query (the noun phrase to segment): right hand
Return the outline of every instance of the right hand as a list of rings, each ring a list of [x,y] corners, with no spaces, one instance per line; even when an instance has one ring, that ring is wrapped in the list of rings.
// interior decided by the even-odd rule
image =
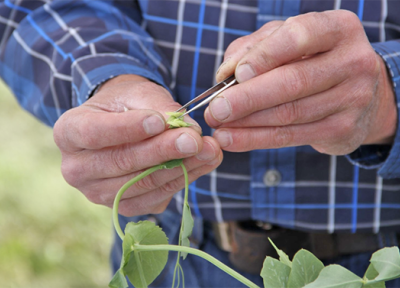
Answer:
[[[62,173],[67,182],[78,189],[92,202],[112,207],[115,196],[123,184],[146,169],[170,160],[184,158],[184,162],[189,174],[189,181],[191,182],[215,169],[222,161],[222,152],[217,141],[210,137],[201,137],[201,129],[194,120],[186,115],[185,121],[193,123],[191,127],[168,130],[165,120],[168,116],[164,113],[177,110],[180,106],[164,88],[144,78],[134,75],[122,75],[106,82],[96,94],[82,105],[63,114],[54,126],[54,139],[62,154]],[[182,169],[177,167],[170,170],[159,170],[141,180],[128,189],[124,194],[119,205],[119,214],[130,216],[163,212],[172,198],[173,194],[184,188],[184,179]]]

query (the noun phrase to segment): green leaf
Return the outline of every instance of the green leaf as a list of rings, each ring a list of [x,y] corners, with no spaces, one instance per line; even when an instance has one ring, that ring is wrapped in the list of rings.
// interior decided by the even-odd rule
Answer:
[[[375,252],[372,256],[370,261],[379,275],[373,280],[382,280],[386,281],[400,277],[400,256],[398,247],[386,247]]]
[[[379,274],[374,267],[373,264],[370,264],[365,274],[363,279],[366,283],[361,287],[366,288],[385,288],[385,284],[384,281],[383,281],[368,283],[368,281],[375,279],[378,275]]]
[[[260,274],[263,279],[264,287],[267,288],[286,288],[287,286],[289,276],[291,269],[289,266],[269,256],[267,256],[264,261],[262,270]]]
[[[191,212],[190,207],[188,203],[184,203],[182,217],[182,231],[180,235],[181,237],[181,245],[183,246],[190,247],[190,242],[189,238],[192,233],[192,232],[194,225],[194,221]],[[181,255],[184,260],[188,254],[185,252],[181,252]]]
[[[363,280],[359,277],[345,268],[339,265],[329,265],[321,270],[320,274],[314,282],[308,284],[303,288],[361,288],[363,284]]]
[[[176,167],[178,167],[183,163],[183,159],[173,159],[175,160],[171,160],[166,162],[161,165],[163,165],[162,169],[172,169]]]
[[[186,112],[184,111],[182,112],[166,112],[166,114],[170,116],[167,120],[167,124],[169,124],[169,127],[170,129],[182,127],[187,127],[192,126],[192,124],[185,122],[181,116]]]
[[[168,244],[168,238],[162,230],[151,221],[141,221],[137,223],[129,222],[125,229],[125,235],[123,245],[123,256],[125,260],[129,256],[128,262],[123,269],[125,274],[136,288],[143,288],[152,283],[155,279],[162,271],[167,263],[168,255],[168,251],[134,251],[134,245],[147,245]]]
[[[182,116],[185,112],[166,112],[167,115],[171,117],[177,118]]]
[[[117,271],[109,284],[109,287],[112,288],[125,288],[129,287],[127,281],[123,272],[121,269],[117,269],[119,270]]]
[[[298,288],[303,287],[307,284],[313,282],[318,276],[320,272],[324,267],[323,263],[315,256],[310,252],[301,248],[295,255],[292,261],[292,268],[289,276],[288,287],[291,288]]]
[[[290,267],[292,267],[292,263],[289,258],[287,254],[281,250],[277,248],[277,247],[270,238],[268,238],[271,244],[272,244],[276,251],[279,256],[279,260],[283,263]]]
[[[123,254],[121,258],[121,262],[120,267],[114,276],[109,284],[109,287],[116,288],[124,288],[128,287],[128,284],[125,277],[126,276],[124,270],[125,266],[127,265],[130,258],[130,255],[133,249],[132,248],[134,243],[133,238],[129,235],[125,235],[123,241]]]

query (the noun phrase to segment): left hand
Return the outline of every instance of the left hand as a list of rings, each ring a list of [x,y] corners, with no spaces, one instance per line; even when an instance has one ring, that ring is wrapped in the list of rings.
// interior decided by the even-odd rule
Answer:
[[[383,60],[373,49],[366,36],[363,27],[356,15],[348,11],[339,10],[305,14],[291,18],[283,22],[271,22],[263,26],[259,31],[234,41],[227,49],[224,62],[217,73],[217,80],[220,81],[235,72],[236,78],[240,84],[228,89],[211,102],[205,113],[205,119],[211,127],[217,128],[214,135],[224,150],[236,152],[263,149],[305,145],[310,145],[319,152],[335,155],[349,154],[363,144],[375,144],[392,143],[397,121],[397,110],[392,85]]]

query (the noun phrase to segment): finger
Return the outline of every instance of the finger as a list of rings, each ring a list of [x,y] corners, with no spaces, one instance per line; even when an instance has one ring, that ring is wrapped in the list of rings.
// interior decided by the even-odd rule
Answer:
[[[177,179],[170,182],[168,186],[165,185],[158,189],[142,195],[133,198],[127,199],[123,199],[120,203],[119,209],[119,213],[126,216],[149,214],[152,210],[149,211],[147,207],[148,203],[151,203],[152,209],[155,209],[166,200],[170,198],[172,195],[181,190],[185,188],[185,183],[184,176]],[[189,183],[190,183],[197,179],[200,175],[204,175],[209,173],[216,168],[215,167],[211,168],[213,166],[204,166],[197,169],[189,174]]]
[[[298,99],[325,91],[341,83],[347,79],[349,72],[344,71],[338,59],[341,55],[329,52],[285,65],[245,82],[224,91],[222,95],[213,100],[205,112],[205,121],[212,127],[218,127],[221,123],[231,122],[242,118],[259,111],[294,101]]]
[[[141,195],[123,199],[120,201],[119,208],[119,213],[125,216],[129,216],[142,215],[152,213],[159,213],[160,206],[165,205],[165,202],[170,200],[173,195],[177,192],[185,188],[185,182],[183,174],[182,176],[169,182],[161,187]],[[189,183],[195,181],[199,176],[207,174],[214,170],[218,166],[222,160],[222,151],[219,157],[219,161],[213,165],[204,165],[198,168],[191,171],[188,175],[189,179]],[[113,203],[111,202],[109,203],[99,203],[107,206],[112,207]],[[97,203],[93,201],[89,198],[92,202]]]
[[[359,31],[362,27],[358,18],[354,13],[343,10],[340,11],[329,11],[318,13],[310,13],[290,18],[270,35],[265,39],[253,47],[239,62],[236,68],[235,73],[236,79],[241,83],[284,64],[308,55],[312,55],[330,50],[341,45],[344,39],[350,39],[357,42],[356,35],[352,31]]]
[[[54,135],[56,144],[65,151],[78,151],[84,149],[96,149],[129,143],[136,143],[161,133],[167,128],[163,115],[158,112],[151,110],[130,110],[122,113],[106,112],[99,110],[94,110],[84,107],[80,107],[75,110],[64,114],[56,124]]]
[[[356,135],[355,130],[358,124],[351,120],[357,118],[352,116],[351,118],[343,117],[339,114],[335,115],[316,122],[311,123],[279,127],[247,128],[222,128],[215,131],[214,136],[221,146],[223,150],[234,152],[241,152],[259,149],[274,149],[288,147],[307,145],[311,145],[319,148],[318,152],[333,154],[342,155],[350,152],[355,149],[346,138],[346,135]],[[343,149],[343,145],[350,147]]]
[[[182,167],[176,167],[172,169],[166,169],[157,171],[147,176],[128,188],[122,197],[122,199],[137,197],[156,190],[162,189],[174,192],[180,191],[183,187],[182,181],[184,181]],[[113,203],[116,193],[123,185],[134,177],[140,173],[134,173],[132,174],[123,176],[118,178],[95,181],[81,189],[90,201],[99,204],[108,205]],[[188,173],[189,177],[193,181],[199,177],[210,172],[220,164],[222,160],[222,151],[219,152],[216,158],[210,161],[204,161],[201,163],[190,163],[189,159],[185,159],[184,163]],[[103,191],[100,194],[99,191]]]
[[[191,157],[201,151],[205,147],[205,152],[212,156],[199,153],[198,157],[212,157],[220,149],[218,143],[210,137],[201,138],[197,133],[190,129],[186,128],[181,128],[167,131],[158,136],[137,144],[127,145],[123,145],[116,147],[108,148],[97,151],[86,150],[74,155],[68,157],[64,157],[62,164],[62,172],[64,177],[69,184],[75,187],[79,187],[88,181],[104,178],[112,178],[130,174],[165,162],[171,160]],[[203,145],[206,140],[207,146]]]
[[[259,42],[267,37],[283,24],[283,21],[270,21],[261,28],[251,34],[237,39],[230,44],[227,49],[224,55],[224,62],[220,66],[216,74],[216,79],[218,83],[222,81],[234,73],[237,64],[244,55],[250,50]]]
[[[271,108],[259,111],[234,121],[222,124],[219,128],[235,128],[277,126],[283,126],[295,124],[302,124],[317,121],[344,110],[347,106],[342,96],[348,91],[353,88],[353,85],[339,85],[339,86],[317,94],[278,105]]]

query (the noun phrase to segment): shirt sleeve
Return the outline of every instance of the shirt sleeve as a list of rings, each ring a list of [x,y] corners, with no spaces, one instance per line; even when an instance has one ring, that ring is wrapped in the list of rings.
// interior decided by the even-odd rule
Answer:
[[[140,8],[136,1],[35,1],[29,0],[12,2],[8,0],[0,2],[0,75],[15,95],[21,106],[47,125],[53,126],[62,113],[83,103],[97,86],[103,82],[118,75],[127,74],[136,74],[147,78],[167,88],[172,80],[168,63],[157,48],[149,34],[140,27],[141,19]]]
[[[368,169],[379,168],[378,173],[383,178],[400,178],[400,126],[397,124],[395,136],[393,145],[368,145],[362,146],[352,153],[346,156],[352,163]],[[386,64],[388,72],[389,72],[392,79],[393,88],[396,99],[397,110],[400,104],[400,40],[392,40],[392,41],[377,43],[373,43],[372,45],[375,50],[382,58]],[[399,118],[400,116],[399,110],[397,114]]]

